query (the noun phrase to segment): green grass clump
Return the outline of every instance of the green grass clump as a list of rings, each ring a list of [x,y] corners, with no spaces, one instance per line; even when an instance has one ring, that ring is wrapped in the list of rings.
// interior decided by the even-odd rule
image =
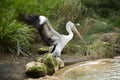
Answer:
[[[100,20],[91,18],[86,18],[83,22],[81,26],[80,27],[80,31],[83,36],[87,36],[92,34],[101,33],[105,33],[109,32],[114,31],[114,27],[113,24],[109,23],[108,22],[104,20]]]
[[[6,52],[17,53],[17,55],[22,54],[22,55],[26,55],[30,49],[30,45],[32,41],[34,41],[32,33],[33,31],[34,30],[29,28],[25,25],[20,23],[15,20],[10,21],[9,18],[6,18],[2,20],[2,23],[0,27],[0,33],[1,31],[0,36],[0,51]]]
[[[115,49],[114,44],[111,44],[107,42],[104,42],[100,40],[95,40],[97,41],[93,41],[91,44],[82,46],[80,49],[81,49],[81,52],[80,53],[84,55],[93,57],[98,58],[108,57],[112,57],[117,54],[115,54]]]
[[[102,41],[98,39],[99,40],[95,39],[94,41],[90,40],[92,41],[86,41],[86,44],[85,44],[81,42],[76,42],[74,45],[71,43],[68,45],[66,47],[63,51],[63,53],[75,54],[81,56],[85,56],[97,58],[114,57],[113,56],[117,55],[117,53],[115,51],[116,47],[115,49],[116,44],[111,44],[107,42]]]

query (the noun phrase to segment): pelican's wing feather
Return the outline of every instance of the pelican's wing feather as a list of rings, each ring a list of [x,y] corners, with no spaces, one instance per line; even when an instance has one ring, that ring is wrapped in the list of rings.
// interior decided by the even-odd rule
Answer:
[[[49,22],[48,20],[48,27],[50,31],[51,31],[53,35],[60,37],[60,34],[56,31],[55,30]]]
[[[53,29],[55,28],[51,28],[53,27],[49,24],[45,24],[41,27],[44,29],[40,29],[39,32],[41,35],[42,40],[48,45],[54,45],[58,43],[59,41],[60,39],[61,41],[61,36],[58,32]]]
[[[52,40],[54,40],[54,43],[57,44],[57,41],[58,43],[61,39],[61,34],[58,33],[51,25],[52,24],[48,24],[49,29],[51,34],[50,35]]]

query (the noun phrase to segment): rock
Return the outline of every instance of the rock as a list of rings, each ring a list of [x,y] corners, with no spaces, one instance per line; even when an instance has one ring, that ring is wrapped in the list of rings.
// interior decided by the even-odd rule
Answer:
[[[64,63],[60,58],[56,58],[53,56],[51,55],[53,54],[47,53],[49,54],[45,54],[43,57],[39,57],[34,61],[27,64],[26,65],[26,74],[31,77],[36,77],[34,78],[39,77],[41,77],[47,75],[45,74],[50,75],[51,75],[56,72],[59,68],[60,66],[60,68],[64,67]]]
[[[36,62],[34,61],[27,63],[25,67],[26,69],[26,71],[30,68],[34,66]]]
[[[65,65],[64,66],[64,61],[59,57],[57,57],[55,58],[58,64],[59,64],[59,68],[63,68]],[[40,62],[41,62],[42,58],[40,57],[38,57],[38,59],[37,57],[35,61]]]
[[[56,59],[59,65],[59,68],[63,68],[65,65],[64,66],[64,62],[60,57],[56,57]]]
[[[31,62],[27,64],[26,65],[26,74],[31,77],[34,78],[42,77],[46,75],[47,73],[46,65],[43,63],[32,61],[34,62]]]
[[[118,33],[106,33],[102,35],[102,40],[109,43],[116,44],[114,45],[115,49],[115,52],[119,54],[120,54],[120,34]]]
[[[37,52],[40,54],[43,54],[49,52],[49,51],[48,47],[42,47],[38,49],[37,48]]]
[[[36,79],[31,78],[27,79],[24,80],[62,80],[57,77],[50,76],[46,76],[44,77],[43,77]]]
[[[101,36],[103,41],[115,44],[120,42],[120,34],[118,33],[106,33]]]
[[[53,73],[59,69],[59,65],[55,57],[51,56],[53,55],[49,53],[45,55],[44,55],[41,60],[41,62],[45,64],[47,68],[47,73],[48,75],[52,75]]]
[[[40,62],[41,64],[41,60],[42,58],[41,57],[37,57],[35,60],[36,62]]]

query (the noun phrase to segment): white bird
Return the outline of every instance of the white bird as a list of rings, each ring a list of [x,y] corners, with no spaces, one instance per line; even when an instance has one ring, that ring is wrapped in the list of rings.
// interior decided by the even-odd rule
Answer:
[[[80,34],[77,30],[74,24],[70,21],[69,20],[66,24],[66,29],[68,33],[68,35],[59,34],[58,32],[54,30],[54,29],[47,18],[44,16],[38,16],[40,17],[36,16],[26,16],[24,20],[29,23],[35,26],[37,29],[43,41],[49,46],[54,46],[51,48],[51,52],[53,56],[58,57],[60,56],[63,49],[68,42],[73,38],[73,34],[72,30],[77,34],[79,38],[83,40],[82,36]]]

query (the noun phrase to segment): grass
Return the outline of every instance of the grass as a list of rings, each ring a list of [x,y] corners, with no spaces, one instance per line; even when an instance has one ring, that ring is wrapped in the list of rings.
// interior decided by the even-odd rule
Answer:
[[[112,44],[98,40],[94,41],[91,43],[93,44],[85,45],[82,47],[80,48],[82,48],[81,51],[82,54],[88,56],[90,56],[98,58],[108,57],[112,57],[115,56],[115,52],[114,47]]]
[[[100,20],[92,18],[87,17],[83,22],[80,27],[79,30],[83,36],[86,36],[92,34],[101,33],[105,33],[109,32],[114,31],[114,27],[113,24],[111,24],[104,20]]]
[[[108,42],[110,41],[106,42],[103,40],[102,40],[100,35],[91,35],[90,37],[89,35],[89,40],[86,40],[86,44],[82,43],[82,42],[77,40],[73,40],[67,45],[63,51],[63,53],[74,54],[78,55],[79,56],[87,56],[93,58],[101,58],[112,57],[118,55],[116,52],[118,50],[115,50],[120,48],[118,48],[119,44]],[[77,42],[74,42],[75,41]]]
[[[0,47],[0,51],[7,53],[9,53],[9,52],[13,54],[14,56],[14,54],[19,55],[25,55],[29,54],[30,47],[31,43],[32,42],[34,41],[33,36],[33,29],[27,27],[29,26],[26,25],[18,22],[15,18],[17,16],[16,13],[15,9],[7,10],[9,9],[5,9],[2,11],[7,13],[4,14],[0,13],[2,14],[0,21],[0,45],[1,43]],[[8,10],[7,12],[5,11]]]
[[[29,53],[27,52],[29,51],[31,42],[32,42],[34,41],[32,31],[34,30],[27,27],[26,26],[26,25],[19,23],[15,20],[14,20],[10,22],[8,21],[10,20],[3,20],[3,23],[0,28],[1,33],[0,36],[0,38],[1,36],[0,41],[1,46],[0,44],[0,50],[4,52],[8,52],[7,51],[15,54],[16,52],[18,56],[19,55],[21,54],[24,55],[28,55],[25,53]]]

